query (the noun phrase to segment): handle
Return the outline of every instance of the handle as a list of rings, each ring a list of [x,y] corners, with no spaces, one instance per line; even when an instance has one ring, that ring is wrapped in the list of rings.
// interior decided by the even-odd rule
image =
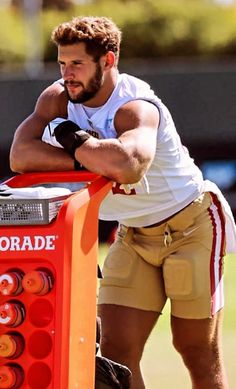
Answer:
[[[26,187],[37,184],[53,183],[57,183],[62,182],[60,183],[71,182],[88,182],[93,181],[100,177],[96,174],[88,171],[52,171],[48,172],[35,172],[16,175],[2,183],[14,188]]]

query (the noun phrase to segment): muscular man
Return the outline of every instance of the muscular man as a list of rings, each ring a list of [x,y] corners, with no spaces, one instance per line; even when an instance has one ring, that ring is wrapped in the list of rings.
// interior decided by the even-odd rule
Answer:
[[[169,111],[145,82],[126,74],[119,74],[117,66],[119,57],[121,32],[111,20],[101,17],[84,17],[74,19],[55,28],[51,37],[58,47],[58,58],[62,79],[49,86],[39,97],[34,112],[20,125],[15,134],[10,157],[12,170],[19,172],[50,170],[71,170],[82,165],[88,170],[107,177],[114,181],[113,188],[104,200],[100,210],[100,217],[105,220],[119,220],[119,228],[116,240],[110,249],[104,265],[99,297],[99,311],[102,321],[102,355],[128,366],[133,372],[133,389],[145,389],[140,367],[140,362],[145,344],[163,309],[168,297],[171,303],[171,325],[174,346],[181,355],[191,377],[193,388],[206,389],[228,388],[222,357],[221,334],[223,304],[223,261],[226,248],[235,250],[236,242],[235,227],[230,209],[217,187],[212,183],[204,182],[202,174],[181,143]],[[42,140],[43,129],[56,118],[60,118],[60,123],[49,136],[44,133],[45,144]]]

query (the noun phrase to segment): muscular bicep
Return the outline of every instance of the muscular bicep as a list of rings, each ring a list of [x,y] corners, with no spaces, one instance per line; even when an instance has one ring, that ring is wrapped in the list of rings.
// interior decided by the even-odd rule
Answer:
[[[62,150],[57,149],[45,143],[41,140],[44,129],[49,122],[57,117],[67,117],[67,111],[66,109],[67,105],[63,94],[64,92],[61,86],[53,85],[41,94],[37,102],[33,113],[20,124],[15,133],[10,152],[10,165],[12,170],[19,172],[46,170],[66,170],[71,169],[71,162],[69,156]]]
[[[42,133],[48,122],[45,117],[40,115],[40,113],[34,112],[29,116],[17,127],[14,137],[12,147],[17,146],[15,145],[20,146],[20,144],[25,144],[26,142],[30,142],[37,139],[41,139]]]
[[[155,105],[146,101],[136,100],[128,103],[121,107],[117,113],[115,119],[115,126],[119,140],[135,159],[141,163],[150,163],[154,157],[156,149],[157,131],[159,124],[159,111]]]
[[[76,158],[88,169],[98,174],[103,175],[119,183],[136,183],[142,178],[150,166],[155,155],[156,149],[157,130],[159,123],[159,113],[157,108],[151,103],[144,101],[132,101],[122,106],[116,114],[114,123],[117,134],[117,138],[97,140],[91,136],[81,147],[76,149]]]
[[[17,129],[15,134],[18,140],[34,139],[41,139],[42,133],[45,127],[49,122],[57,117],[67,117],[67,101],[64,95],[64,91],[60,85],[52,85],[45,90],[39,97],[36,103],[33,113],[22,122]]]
[[[42,93],[37,101],[35,108],[34,113],[39,116],[48,123],[49,122],[57,117],[61,117],[66,118],[67,116],[67,108],[68,100],[64,88],[61,84],[53,84],[49,87]]]

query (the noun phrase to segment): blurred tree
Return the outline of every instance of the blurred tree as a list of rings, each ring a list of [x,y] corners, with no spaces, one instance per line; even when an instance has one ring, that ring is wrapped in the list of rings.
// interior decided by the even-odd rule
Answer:
[[[42,6],[44,9],[49,8],[55,8],[61,10],[65,10],[69,8],[73,3],[73,1],[71,0],[42,0]],[[14,6],[19,8],[23,8],[24,0],[11,0],[11,4]],[[32,0],[33,3],[34,0]]]
[[[42,31],[40,19],[40,13],[42,9],[43,0],[33,0],[35,1],[27,0],[22,0],[22,7],[24,24],[25,28],[26,54],[25,69],[30,78],[36,78],[43,68],[41,39],[42,37]]]

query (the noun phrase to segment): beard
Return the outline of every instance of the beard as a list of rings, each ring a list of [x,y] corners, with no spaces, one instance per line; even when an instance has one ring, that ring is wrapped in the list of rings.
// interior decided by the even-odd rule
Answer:
[[[75,81],[65,81],[64,84],[65,90],[69,101],[75,104],[82,104],[87,101],[94,97],[100,89],[102,84],[103,76],[102,70],[101,66],[99,62],[96,63],[96,68],[94,76],[90,78],[90,79],[86,88],[83,83]],[[71,97],[68,90],[67,85],[73,85],[80,86],[84,89],[75,97]]]

